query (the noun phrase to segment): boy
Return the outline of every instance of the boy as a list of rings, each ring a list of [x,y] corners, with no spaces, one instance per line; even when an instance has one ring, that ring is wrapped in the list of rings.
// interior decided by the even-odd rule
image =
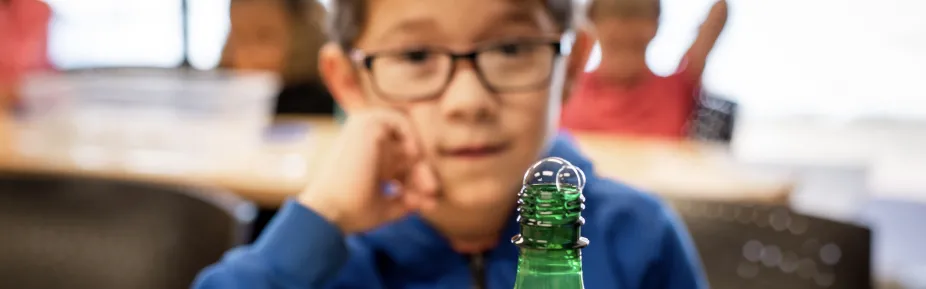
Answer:
[[[602,61],[596,71],[583,75],[563,111],[562,123],[565,128],[575,130],[599,131],[646,136],[677,138],[685,136],[687,124],[695,108],[701,77],[708,56],[724,27],[727,19],[727,5],[725,0],[719,0],[712,8],[707,18],[700,28],[698,36],[685,55],[674,74],[664,77],[654,75],[646,65],[646,53],[649,43],[656,35],[660,13],[660,0],[591,0],[588,17],[594,28],[592,33],[599,41],[602,54]]]
[[[220,67],[247,70],[259,70],[275,72],[281,76],[284,85],[277,98],[276,113],[283,114],[333,114],[334,102],[318,74],[318,57],[319,51],[326,41],[322,25],[325,15],[325,8],[315,0],[232,0],[230,7],[230,15],[231,29],[223,53]]]
[[[565,71],[565,57],[559,53],[559,40],[569,26],[571,5],[568,0],[336,0],[333,11],[333,43],[321,51],[321,69],[330,89],[350,116],[321,171],[306,190],[285,205],[254,245],[230,251],[222,261],[201,273],[194,288],[300,288],[304,289],[333,288],[379,289],[392,288],[474,288],[505,289],[513,287],[519,251],[509,240],[518,230],[514,212],[523,172],[543,154],[561,157],[582,168],[589,175],[585,189],[587,204],[583,232],[593,243],[584,252],[584,278],[588,288],[705,289],[698,260],[684,229],[669,210],[653,197],[594,175],[592,165],[567,141],[553,136],[565,79],[581,70]]]

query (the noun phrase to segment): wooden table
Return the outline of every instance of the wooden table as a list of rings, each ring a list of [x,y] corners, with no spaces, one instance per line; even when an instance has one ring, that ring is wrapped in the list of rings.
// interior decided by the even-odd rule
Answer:
[[[727,147],[717,144],[666,140],[646,139],[599,134],[579,133],[574,135],[580,148],[592,161],[595,165],[597,173],[666,197],[689,198],[723,201],[748,201],[772,203],[783,203],[787,201],[793,186],[789,176],[771,174],[750,168],[736,162],[728,152]]]
[[[689,143],[666,142],[600,135],[576,134],[576,140],[597,166],[597,173],[608,176],[656,193],[670,197],[702,198],[715,200],[738,201],[782,202],[786,200],[792,185],[785,179],[750,174],[727,157],[724,149],[708,145]],[[309,174],[319,168],[312,168],[318,163],[313,161],[326,152],[338,130],[338,126],[331,118],[281,117],[277,123],[309,124],[309,133],[304,137],[289,141],[266,144],[258,159],[246,168],[235,172],[186,174],[157,174],[117,169],[93,170],[82,169],[69,162],[55,162],[26,157],[17,151],[13,145],[16,137],[11,133],[16,125],[9,121],[0,120],[0,171],[30,173],[47,173],[96,176],[153,182],[215,186],[230,190],[265,207],[275,207],[288,197],[297,193],[305,187]]]

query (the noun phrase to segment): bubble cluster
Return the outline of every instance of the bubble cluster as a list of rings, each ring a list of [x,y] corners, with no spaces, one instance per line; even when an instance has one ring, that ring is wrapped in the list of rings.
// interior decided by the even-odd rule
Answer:
[[[797,253],[793,251],[785,251],[780,247],[768,244],[764,244],[758,240],[751,240],[745,243],[742,248],[742,255],[744,259],[735,270],[738,276],[749,279],[757,277],[761,270],[761,264],[770,269],[777,269],[786,274],[794,274],[800,278],[807,280],[813,280],[819,287],[831,287],[835,282],[835,276],[834,267],[840,260],[842,252],[839,246],[832,243],[821,246],[818,241],[812,239],[803,243],[802,250],[806,253],[818,253],[819,261],[813,258],[813,254],[803,258]]]
[[[588,240],[582,237],[580,228],[585,222],[581,215],[584,208],[585,199],[582,193],[586,180],[583,171],[562,158],[550,157],[539,161],[530,167],[525,173],[518,201],[518,219],[521,229],[521,234],[516,235],[511,241],[518,246],[539,249],[547,249],[582,248],[588,244]]]
[[[586,179],[583,171],[564,159],[556,157],[550,157],[541,160],[530,167],[526,172],[522,183],[524,186],[541,185],[554,185],[558,188],[570,187],[582,190],[584,187]]]

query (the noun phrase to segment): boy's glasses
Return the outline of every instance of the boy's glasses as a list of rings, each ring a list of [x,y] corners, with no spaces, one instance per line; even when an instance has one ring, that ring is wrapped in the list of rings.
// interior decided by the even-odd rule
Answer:
[[[488,45],[466,53],[455,53],[446,49],[436,48],[422,48],[380,52],[368,54],[355,49],[351,55],[352,60],[364,66],[370,73],[374,87],[378,93],[392,101],[415,101],[429,99],[439,96],[453,78],[458,60],[464,59],[472,62],[482,83],[491,91],[500,93],[526,91],[543,88],[549,84],[553,69],[555,58],[562,53],[560,43],[556,41],[513,41]]]

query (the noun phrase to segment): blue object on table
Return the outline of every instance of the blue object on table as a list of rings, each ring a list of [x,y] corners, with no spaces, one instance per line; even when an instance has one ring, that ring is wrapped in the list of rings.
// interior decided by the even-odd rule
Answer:
[[[265,139],[271,142],[283,142],[303,139],[305,136],[311,129],[311,125],[304,123],[286,123],[282,124],[275,124],[268,128],[265,134]]]

